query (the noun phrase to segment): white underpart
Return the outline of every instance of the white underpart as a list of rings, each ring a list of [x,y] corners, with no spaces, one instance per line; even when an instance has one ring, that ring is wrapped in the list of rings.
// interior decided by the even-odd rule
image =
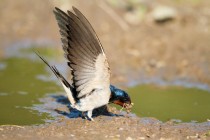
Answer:
[[[65,91],[66,91],[67,95],[68,98],[71,104],[74,105],[75,103],[75,101],[72,95],[72,93],[70,89],[63,84],[63,82],[61,82],[63,86]]]
[[[96,90],[91,94],[85,97],[80,99],[78,103],[75,104],[75,108],[81,111],[90,111],[94,109],[102,106],[108,104],[109,99],[110,95],[110,90],[101,89],[97,89],[99,90]]]

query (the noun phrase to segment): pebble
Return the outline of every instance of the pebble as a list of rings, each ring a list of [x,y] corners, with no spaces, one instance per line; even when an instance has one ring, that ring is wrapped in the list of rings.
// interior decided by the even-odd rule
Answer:
[[[116,137],[120,137],[120,135],[116,135]]]
[[[123,128],[119,128],[120,131],[125,130]]]
[[[126,140],[134,140],[130,137],[127,137]]]
[[[170,20],[175,19],[176,15],[177,17],[177,12],[174,8],[166,6],[160,5],[162,6],[158,6],[154,8],[151,14],[153,19],[158,22]]]

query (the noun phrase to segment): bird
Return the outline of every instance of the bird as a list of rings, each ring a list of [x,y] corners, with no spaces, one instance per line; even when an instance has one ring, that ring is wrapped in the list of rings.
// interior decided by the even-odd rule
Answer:
[[[61,37],[62,46],[64,53],[64,55],[67,60],[67,65],[69,66],[72,77],[69,83],[55,66],[50,65],[40,54],[36,52],[36,53],[40,58],[52,71],[61,83],[64,89],[71,104],[71,107],[75,109],[84,113],[85,112],[88,119],[93,121],[92,114],[93,110],[102,106],[112,103],[122,106],[124,108],[130,109],[132,105],[130,95],[129,97],[128,93],[110,84],[110,68],[104,50],[96,33],[90,23],[87,19],[78,9],[73,6],[73,11],[67,11],[66,13],[57,7],[53,11],[56,20],[58,25]]]

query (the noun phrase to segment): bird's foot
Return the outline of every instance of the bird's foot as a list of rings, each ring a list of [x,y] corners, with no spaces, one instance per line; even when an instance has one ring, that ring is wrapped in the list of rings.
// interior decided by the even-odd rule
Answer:
[[[87,115],[84,113],[86,112],[82,112],[82,118],[88,120]]]
[[[94,121],[94,119],[92,117],[92,110],[91,110],[87,112],[87,116],[89,120]]]
[[[88,119],[92,120],[90,121],[94,121],[94,119],[92,117]]]

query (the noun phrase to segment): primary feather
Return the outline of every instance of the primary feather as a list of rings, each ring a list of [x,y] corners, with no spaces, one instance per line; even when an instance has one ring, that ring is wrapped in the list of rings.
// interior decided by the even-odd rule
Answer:
[[[58,8],[55,8],[54,13],[60,29],[61,39],[63,46],[64,54],[68,61],[68,65],[72,70],[73,81],[73,85],[77,92],[77,97],[80,98],[88,94],[92,91],[96,89],[109,88],[110,82],[110,77],[109,66],[105,55],[102,47],[98,38],[89,22],[79,10],[73,7],[75,14],[68,10],[68,14],[64,13],[63,11]]]

